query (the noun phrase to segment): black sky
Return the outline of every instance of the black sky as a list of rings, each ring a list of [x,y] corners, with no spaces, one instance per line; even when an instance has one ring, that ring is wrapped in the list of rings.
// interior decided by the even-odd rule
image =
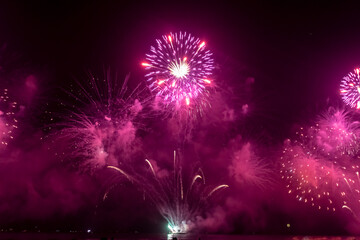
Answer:
[[[329,97],[337,102],[339,79],[359,64],[360,40],[358,9],[356,2],[335,1],[326,3],[309,1],[241,1],[237,3],[213,1],[179,2],[166,1],[162,2],[154,1],[37,1],[33,2],[2,1],[0,8],[0,40],[7,44],[35,66],[44,66],[52,71],[53,77],[47,81],[62,82],[83,69],[102,68],[98,66],[109,66],[121,75],[131,72],[135,81],[141,81],[143,73],[138,65],[155,39],[167,32],[188,31],[207,41],[221,67],[226,68],[228,64],[234,73],[239,74],[245,69],[247,75],[255,77],[257,87],[260,91],[258,95],[268,95],[261,90],[265,90],[271,93],[271,104],[276,110],[273,114],[282,121],[292,122],[307,112],[312,112],[315,105],[325,101]],[[223,80],[231,86],[237,84],[238,79],[234,75],[232,79]]]

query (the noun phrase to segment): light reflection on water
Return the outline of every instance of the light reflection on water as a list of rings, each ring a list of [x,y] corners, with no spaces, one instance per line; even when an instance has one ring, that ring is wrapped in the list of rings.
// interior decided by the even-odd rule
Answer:
[[[265,235],[253,235],[249,236],[241,235],[185,235],[187,234],[180,235],[176,235],[168,234],[168,236],[167,240],[360,240],[360,237],[348,236],[285,236]]]
[[[103,236],[99,235],[88,234],[82,235],[69,234],[57,233],[0,233],[0,240],[4,239],[19,240],[355,240],[360,239],[360,237],[348,236],[286,236],[264,235],[253,235],[249,236],[243,235],[215,235],[193,234],[148,234],[136,234],[122,235],[120,234]]]

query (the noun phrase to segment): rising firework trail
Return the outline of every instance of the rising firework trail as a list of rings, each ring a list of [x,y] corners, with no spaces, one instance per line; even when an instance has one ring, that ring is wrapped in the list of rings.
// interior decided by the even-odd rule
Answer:
[[[211,77],[214,67],[214,63],[211,52],[206,49],[206,43],[188,33],[172,33],[165,35],[160,39],[156,39],[156,45],[151,47],[149,54],[146,54],[146,60],[140,64],[149,72],[145,76],[148,82],[150,89],[160,98],[161,98],[166,106],[173,105],[177,108],[184,106],[194,106],[194,108],[201,110],[205,105],[209,104],[207,100],[209,93],[209,89],[214,88],[214,83]]]
[[[174,164],[172,173],[165,176],[159,175],[150,160],[145,160],[150,170],[150,174],[142,174],[138,172],[130,173],[113,166],[108,166],[108,168],[115,170],[140,188],[156,207],[159,212],[166,220],[168,224],[168,228],[171,233],[185,233],[191,230],[196,224],[196,217],[201,215],[205,211],[209,204],[209,201],[214,194],[229,186],[225,184],[210,188],[206,186],[204,174],[201,169],[198,169],[192,177],[188,181],[184,181],[181,164],[178,156],[176,156],[176,152],[174,152]],[[107,191],[105,195],[109,195]]]
[[[360,109],[360,77],[359,72],[360,74],[360,68],[356,68],[353,72],[348,73],[347,75],[342,78],[340,86],[340,93],[343,100],[346,104],[353,108]]]

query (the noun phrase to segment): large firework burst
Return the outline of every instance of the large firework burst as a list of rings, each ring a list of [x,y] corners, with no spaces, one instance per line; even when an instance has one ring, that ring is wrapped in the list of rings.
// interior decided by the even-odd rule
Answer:
[[[160,39],[156,39],[156,47],[152,46],[149,54],[146,54],[146,62],[142,62],[142,64],[148,72],[146,76],[150,89],[155,92],[158,97],[161,97],[166,105],[173,104],[177,107],[194,104],[195,108],[200,108],[209,103],[206,100],[209,93],[209,88],[213,87],[214,83],[210,78],[214,67],[214,62],[210,51],[205,49],[205,42],[185,32],[173,33],[165,35]]]
[[[343,100],[346,104],[353,108],[360,109],[360,77],[359,72],[360,74],[360,68],[356,68],[353,72],[348,73],[347,75],[343,77],[340,86],[340,93]]]
[[[319,120],[315,126],[310,128],[309,135],[312,139],[312,143],[314,147],[319,148],[326,157],[330,157],[341,158],[345,155],[351,156],[355,156],[358,154],[360,147],[358,142],[360,137],[360,123],[354,119],[354,117],[351,112],[344,109],[337,109],[332,107],[319,116]],[[299,136],[303,137],[307,135],[305,135]]]
[[[340,206],[334,203],[340,197],[345,197],[345,192],[343,192],[345,182],[342,170],[338,165],[312,154],[304,149],[301,144],[295,141],[293,144],[290,140],[286,141],[283,151],[281,170],[282,177],[285,181],[289,194],[293,194],[298,200],[317,208],[320,210],[324,209],[328,211],[334,211]]]
[[[340,208],[353,209],[358,205],[360,198],[360,186],[358,156],[359,149],[358,138],[359,134],[358,123],[353,121],[351,117],[347,111],[330,108],[327,112],[321,115],[318,122],[313,126],[305,128],[301,127],[296,133],[296,137],[292,140],[286,140],[284,145],[283,152],[281,159],[282,163],[280,172],[286,184],[289,194],[293,194],[298,200],[315,207],[320,210],[333,211]]]

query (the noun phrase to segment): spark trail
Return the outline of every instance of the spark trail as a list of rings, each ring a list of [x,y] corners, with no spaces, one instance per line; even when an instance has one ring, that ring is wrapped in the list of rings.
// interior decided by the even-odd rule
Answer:
[[[178,156],[176,156],[176,152],[174,152],[174,166],[172,173],[164,176],[159,175],[149,160],[145,160],[150,169],[151,173],[150,175],[142,174],[137,171],[132,173],[127,172],[118,168],[114,168],[112,165],[107,168],[114,169],[119,173],[123,175],[143,191],[155,206],[159,212],[167,221],[169,230],[173,233],[186,233],[195,225],[196,217],[202,214],[206,209],[212,196],[223,189],[230,187],[225,184],[223,184],[210,188],[205,185],[205,178],[201,169],[197,170],[193,177],[191,177],[189,181],[183,181],[183,174],[181,164]]]
[[[71,103],[67,114],[63,116],[64,120],[60,125],[61,129],[59,137],[67,145],[61,155],[81,165],[81,168],[93,171],[98,168],[108,165],[118,166],[119,161],[129,160],[132,153],[136,152],[139,144],[136,135],[137,129],[142,127],[141,119],[145,116],[142,110],[147,99],[141,95],[142,91],[139,86],[132,92],[128,93],[127,88],[128,76],[121,85],[117,78],[111,79],[109,71],[103,80],[90,75],[88,85],[84,86],[79,83],[77,88],[67,92],[71,100]]]

